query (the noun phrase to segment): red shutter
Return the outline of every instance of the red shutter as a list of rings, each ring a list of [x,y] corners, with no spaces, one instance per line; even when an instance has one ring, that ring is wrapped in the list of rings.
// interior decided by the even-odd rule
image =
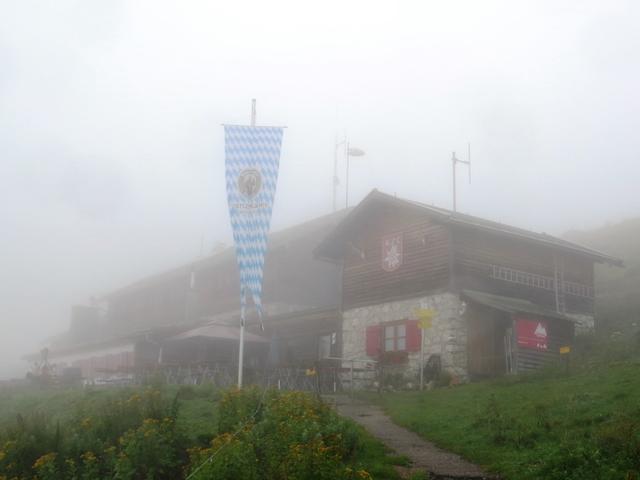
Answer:
[[[371,357],[378,357],[380,353],[381,349],[381,337],[382,327],[378,325],[374,326],[366,327],[366,354]]]
[[[418,320],[407,320],[406,325],[406,349],[411,352],[420,351],[421,347],[421,331],[418,326]]]

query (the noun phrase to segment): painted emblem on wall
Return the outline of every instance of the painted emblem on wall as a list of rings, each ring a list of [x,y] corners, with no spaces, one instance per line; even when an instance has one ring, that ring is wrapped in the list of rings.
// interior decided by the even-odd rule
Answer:
[[[382,267],[384,271],[391,272],[396,270],[403,264],[403,238],[401,233],[389,235],[382,237]]]
[[[239,173],[237,183],[239,192],[244,196],[250,199],[254,198],[259,193],[262,186],[262,177],[258,169],[248,168]]]

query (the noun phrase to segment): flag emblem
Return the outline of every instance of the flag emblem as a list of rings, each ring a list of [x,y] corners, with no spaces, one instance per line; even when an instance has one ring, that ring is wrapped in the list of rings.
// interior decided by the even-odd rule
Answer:
[[[262,178],[259,170],[251,168],[250,169],[246,169],[241,172],[238,177],[238,191],[246,197],[250,199],[254,198],[259,192],[262,186]]]
[[[225,159],[227,196],[240,279],[240,293],[241,321],[244,326],[247,297],[251,296],[262,326],[262,287],[264,260],[267,248],[267,236],[269,232],[279,167],[279,160],[283,131],[283,127],[245,126],[225,125]]]

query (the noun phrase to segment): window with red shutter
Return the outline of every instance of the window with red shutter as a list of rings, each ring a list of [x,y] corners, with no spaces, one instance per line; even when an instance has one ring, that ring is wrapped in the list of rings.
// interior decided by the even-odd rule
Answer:
[[[379,339],[379,344],[384,352],[410,352],[419,351],[421,346],[421,332],[418,326],[418,320],[404,320],[386,323],[380,326]]]
[[[406,351],[406,339],[407,335],[406,330],[406,326],[404,323],[394,322],[395,323],[385,324],[383,332],[384,332],[383,349],[385,352],[400,351]]]
[[[366,354],[371,357],[378,357],[380,353],[381,347],[381,331],[382,327],[378,325],[374,326],[367,327],[366,332]]]
[[[422,333],[418,325],[418,320],[408,320],[406,323],[406,350],[414,352],[421,350],[421,345]]]

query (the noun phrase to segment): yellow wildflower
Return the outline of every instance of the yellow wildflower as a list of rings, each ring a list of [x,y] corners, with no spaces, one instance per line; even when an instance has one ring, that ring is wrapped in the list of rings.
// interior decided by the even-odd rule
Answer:
[[[34,469],[39,469],[54,461],[56,457],[55,453],[51,452],[44,455],[43,455],[37,459],[33,466]]]
[[[92,451],[87,451],[81,455],[81,457],[86,463],[90,463],[96,461],[97,457],[95,455]]]

